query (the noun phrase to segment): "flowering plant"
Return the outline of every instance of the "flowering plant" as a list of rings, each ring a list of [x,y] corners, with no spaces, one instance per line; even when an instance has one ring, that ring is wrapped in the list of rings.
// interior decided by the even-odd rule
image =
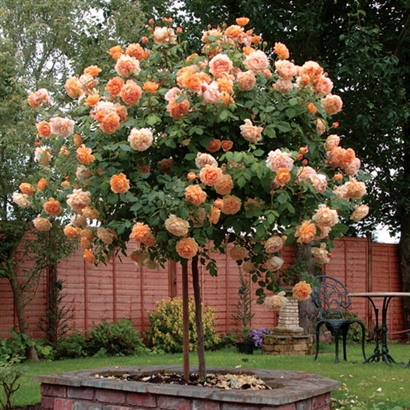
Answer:
[[[272,334],[272,333],[269,329],[261,328],[262,329],[258,329],[252,330],[249,334],[249,339],[253,341],[255,347],[258,348],[262,347],[263,341],[263,336],[266,335]]]
[[[86,67],[84,72],[67,80],[64,86],[70,99],[58,108],[45,88],[29,93],[28,102],[38,113],[36,128],[38,137],[35,158],[42,167],[41,175],[23,183],[12,198],[21,207],[33,206],[40,214],[33,222],[37,229],[46,231],[64,215],[71,215],[71,221],[63,227],[67,237],[78,240],[84,250],[84,258],[91,263],[104,262],[121,250],[126,253],[128,241],[136,242],[138,248],[129,256],[138,264],[152,268],[170,259],[183,262],[197,256],[212,274],[216,274],[216,267],[209,250],[228,252],[262,287],[259,296],[274,288],[275,275],[282,267],[281,249],[285,243],[308,243],[314,240],[327,244],[345,232],[344,221],[350,217],[356,221],[366,215],[368,207],[359,203],[366,190],[360,170],[360,162],[352,149],[342,147],[341,137],[336,134],[337,123],[332,123],[329,118],[342,109],[342,99],[332,93],[333,83],[318,63],[310,61],[298,66],[290,60],[289,50],[280,42],[269,48],[251,29],[245,29],[249,19],[239,18],[236,24],[208,30],[202,34],[203,47],[196,54],[184,55],[185,45],[178,36],[182,29],[173,27],[171,19],[165,19],[158,25],[151,21],[148,27],[148,36],[127,46],[117,45],[108,50],[114,65],[113,71],[105,73],[97,66]],[[328,260],[325,245],[312,254],[323,264]]]

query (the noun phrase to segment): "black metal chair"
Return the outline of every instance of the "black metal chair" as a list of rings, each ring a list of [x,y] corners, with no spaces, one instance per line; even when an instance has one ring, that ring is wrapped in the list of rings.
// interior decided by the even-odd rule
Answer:
[[[362,351],[364,360],[366,360],[365,351],[365,325],[361,320],[354,318],[345,318],[344,313],[351,303],[348,290],[344,284],[335,278],[325,275],[320,275],[315,278],[316,285],[313,286],[312,299],[319,311],[319,320],[316,326],[316,351],[315,360],[317,359],[319,351],[319,337],[321,325],[325,325],[334,337],[335,341],[335,363],[339,363],[339,337],[342,336],[343,344],[343,359],[347,361],[346,348],[346,341],[349,328],[353,323],[358,323],[362,329]]]

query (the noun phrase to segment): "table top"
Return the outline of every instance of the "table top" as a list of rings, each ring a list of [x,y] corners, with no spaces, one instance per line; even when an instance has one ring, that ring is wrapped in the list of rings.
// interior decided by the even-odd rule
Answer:
[[[410,297],[410,292],[360,292],[356,293],[349,293],[348,295],[351,297]]]

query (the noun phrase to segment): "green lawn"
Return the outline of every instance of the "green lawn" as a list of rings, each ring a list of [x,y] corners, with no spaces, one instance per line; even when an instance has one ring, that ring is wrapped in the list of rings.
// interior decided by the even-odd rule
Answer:
[[[399,364],[388,365],[382,362],[363,365],[359,345],[348,345],[348,361],[334,364],[334,345],[323,346],[324,352],[319,355],[317,361],[313,361],[313,356],[302,356],[304,357],[263,355],[259,350],[252,355],[238,354],[234,348],[206,353],[207,366],[254,368],[268,368],[303,371],[319,374],[342,382],[342,388],[332,393],[333,402],[332,409],[358,409],[397,410],[410,409],[410,368],[404,368],[410,359],[410,344],[390,344],[390,353]],[[28,373],[21,379],[21,386],[15,396],[15,405],[24,405],[40,403],[40,385],[32,381],[33,375],[56,373],[82,369],[120,365],[182,365],[182,355],[176,354],[145,354],[140,356],[116,358],[100,358],[80,359],[49,362],[29,363],[25,364]],[[197,363],[196,354],[192,353],[190,358],[192,366]],[[372,345],[367,345],[366,350],[369,356],[372,351]]]

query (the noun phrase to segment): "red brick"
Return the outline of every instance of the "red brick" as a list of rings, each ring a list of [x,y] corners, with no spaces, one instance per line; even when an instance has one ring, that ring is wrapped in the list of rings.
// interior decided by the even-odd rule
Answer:
[[[96,390],[95,395],[95,400],[102,403],[111,404],[124,404],[125,402],[125,393],[120,391],[100,390]]]
[[[134,406],[138,406],[150,408],[156,408],[157,404],[156,396],[154,395],[148,394],[128,393],[127,397],[126,398],[126,404],[128,404]]]
[[[42,384],[41,387],[41,392],[42,396],[49,396],[53,397],[66,398],[67,396],[67,390],[65,386],[52,385],[46,384]]]
[[[41,401],[41,405],[44,410],[52,410],[54,407],[54,398],[50,397],[47,397],[43,396]]]
[[[323,410],[330,409],[330,394],[322,394],[324,395],[317,396],[312,398],[312,410]]]
[[[201,400],[194,399],[192,405],[192,409],[195,410],[221,410],[221,405],[220,403],[215,401]]]
[[[67,393],[67,397],[70,398],[83,399],[88,400],[92,400],[94,396],[94,389],[90,388],[84,388],[68,387]]]
[[[179,398],[175,398],[168,396],[159,396],[157,399],[157,408],[159,409],[172,410],[191,410],[191,402],[189,399]]]
[[[72,410],[73,408],[73,401],[69,399],[62,399],[56,398],[54,401],[54,409],[52,410]]]

